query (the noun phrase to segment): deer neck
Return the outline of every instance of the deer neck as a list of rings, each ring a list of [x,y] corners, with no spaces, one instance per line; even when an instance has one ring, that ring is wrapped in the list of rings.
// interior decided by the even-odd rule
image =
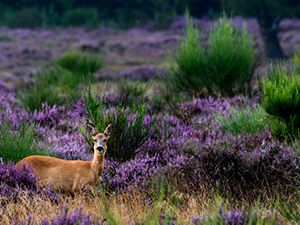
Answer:
[[[93,172],[94,172],[96,176],[97,174],[97,176],[101,174],[104,166],[104,155],[102,154],[100,154],[95,151],[93,159],[91,163]]]

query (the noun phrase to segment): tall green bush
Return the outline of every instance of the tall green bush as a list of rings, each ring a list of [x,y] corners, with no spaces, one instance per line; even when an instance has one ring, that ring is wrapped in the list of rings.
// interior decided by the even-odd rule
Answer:
[[[245,25],[241,31],[238,31],[232,26],[231,21],[226,18],[221,18],[217,23],[210,33],[209,38],[209,47],[207,51],[207,64],[208,72],[217,90],[218,90],[223,94],[233,95],[235,91],[239,93],[243,92],[246,86],[245,84],[250,81],[254,68],[255,52],[252,37],[247,33]]]
[[[271,73],[270,79],[263,82],[263,95],[261,105],[265,109],[267,113],[277,118],[282,121],[286,124],[289,131],[292,134],[299,132],[300,124],[300,82],[297,76],[293,70],[290,75],[287,68],[282,65],[278,65],[272,68]]]
[[[168,77],[168,82],[175,91],[185,91],[191,94],[196,95],[200,93],[205,87],[209,93],[214,93],[231,96],[237,93],[245,92],[245,89],[252,76],[254,68],[255,52],[252,39],[244,27],[242,31],[236,30],[232,25],[230,20],[224,17],[218,21],[209,34],[208,45],[206,49],[202,47],[200,43],[199,32],[190,19],[187,15],[187,22],[186,35],[184,41],[180,44],[176,59],[176,64],[171,71],[171,77]]]
[[[144,120],[147,115],[147,111],[144,105],[136,106],[136,109],[133,113],[128,110],[120,107],[107,109],[102,101],[102,97],[93,95],[91,91],[91,87],[89,87],[86,92],[84,98],[85,106],[86,106],[89,118],[93,123],[96,129],[100,132],[102,132],[108,124],[112,124],[113,129],[108,142],[108,150],[107,154],[114,159],[122,162],[131,159],[134,155],[137,148],[147,139],[150,134],[150,120],[148,124],[144,124]],[[85,137],[89,142],[89,136],[82,132]]]
[[[205,87],[211,90],[211,83],[206,75],[206,67],[205,69],[206,61],[205,52],[200,43],[200,33],[198,29],[194,26],[190,18],[188,16],[187,19],[186,32],[184,41],[180,44],[178,52],[176,56],[176,63],[172,69],[171,74],[171,84],[176,91],[181,91],[183,90],[191,92],[198,91]]]

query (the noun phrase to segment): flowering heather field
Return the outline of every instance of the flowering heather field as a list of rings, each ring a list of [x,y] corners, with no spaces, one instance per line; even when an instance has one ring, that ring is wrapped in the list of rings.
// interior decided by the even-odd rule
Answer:
[[[69,29],[71,30],[20,30],[0,29],[1,64],[0,103],[0,224],[54,224],[195,224],[227,224],[231,225],[254,224],[297,224],[300,220],[300,203],[299,199],[300,169],[299,146],[295,143],[284,141],[274,136],[269,116],[261,107],[261,94],[251,97],[240,95],[229,97],[206,96],[201,98],[185,97],[176,102],[155,102],[160,91],[166,91],[161,86],[162,80],[166,72],[164,68],[167,55],[176,50],[177,43],[182,36],[182,21],[178,18],[167,31],[153,32],[146,30],[135,29],[127,31]],[[121,132],[120,138],[128,138],[119,146],[109,142],[101,183],[75,195],[57,192],[50,187],[40,187],[30,168],[25,168],[19,172],[13,164],[29,154],[38,154],[54,156],[62,159],[91,160],[93,156],[91,146],[81,131],[87,117],[91,117],[85,96],[88,85],[80,84],[80,96],[68,104],[49,104],[45,101],[38,109],[32,110],[25,106],[18,90],[24,82],[28,84],[35,82],[31,74],[46,67],[67,49],[87,50],[91,55],[102,54],[104,66],[94,74],[96,79],[90,86],[95,99],[101,103],[101,117],[119,118],[121,112],[124,116],[126,125],[131,128]],[[258,49],[263,48],[263,43],[259,35],[257,21],[249,19],[249,32],[254,35],[255,45]],[[211,26],[212,21],[200,21],[195,23],[205,31]],[[242,120],[235,112],[245,111],[246,119]],[[234,24],[241,28],[241,18],[234,18]],[[122,85],[124,77],[130,78],[129,86]],[[281,27],[288,26],[288,22],[284,22]],[[52,91],[60,91],[63,86]],[[117,152],[121,148],[126,152]]]

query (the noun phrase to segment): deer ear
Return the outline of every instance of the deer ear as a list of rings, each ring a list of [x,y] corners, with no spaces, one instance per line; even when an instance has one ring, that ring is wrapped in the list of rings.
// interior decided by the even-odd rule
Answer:
[[[95,129],[95,128],[93,124],[90,120],[86,119],[86,129],[89,134],[89,135],[94,136],[99,132]]]
[[[109,124],[104,131],[104,134],[108,136],[109,137],[111,133],[112,129],[112,124]]]

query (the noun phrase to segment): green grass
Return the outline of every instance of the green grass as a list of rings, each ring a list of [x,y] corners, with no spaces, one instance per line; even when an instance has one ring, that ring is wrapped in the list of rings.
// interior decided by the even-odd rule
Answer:
[[[0,156],[5,163],[11,161],[16,162],[22,159],[27,156],[32,155],[49,155],[49,152],[41,149],[37,146],[38,142],[37,136],[34,129],[33,125],[27,124],[22,124],[18,130],[11,131],[11,130],[8,124],[2,124],[0,127]]]
[[[281,121],[286,124],[287,135],[292,136],[299,133],[300,123],[300,117],[299,113],[300,109],[300,83],[299,79],[294,71],[291,71],[291,74],[289,74],[288,69],[282,65],[278,65],[273,67],[269,79],[264,81],[262,86],[262,90],[263,94],[261,105],[265,109],[267,113]]]
[[[260,107],[252,108],[249,106],[245,107],[247,108],[231,108],[229,117],[222,115],[218,115],[216,116],[218,121],[222,124],[226,131],[235,135],[246,134],[254,134],[261,131],[268,129],[270,126],[269,119],[267,113]]]
[[[295,67],[295,68],[299,73],[300,71],[300,52],[297,52],[293,57],[293,63]]]
[[[176,92],[186,92],[192,95],[200,95],[205,89],[210,93],[226,96],[231,96],[237,93],[247,93],[249,90],[249,82],[252,76],[255,64],[255,51],[252,38],[247,32],[245,25],[241,32],[234,28],[230,20],[225,17],[221,17],[209,34],[208,43],[208,48],[204,48],[200,43],[200,32],[193,24],[190,18],[187,15],[187,26],[184,40],[179,46],[175,64],[171,69],[170,74],[166,81]]]

